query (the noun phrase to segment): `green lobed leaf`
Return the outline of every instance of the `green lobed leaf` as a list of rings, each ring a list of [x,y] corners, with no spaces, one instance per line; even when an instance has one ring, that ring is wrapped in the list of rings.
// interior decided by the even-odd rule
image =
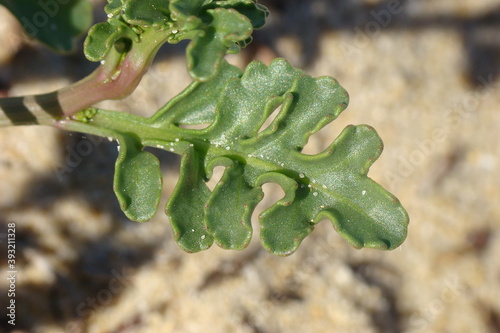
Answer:
[[[284,189],[285,196],[260,215],[260,235],[263,246],[273,254],[288,255],[294,252],[302,241],[322,219],[329,219],[337,231],[356,248],[394,249],[402,243],[406,236],[409,219],[407,213],[396,198],[367,176],[370,167],[379,156],[383,148],[382,141],[374,129],[366,125],[348,125],[322,153],[307,156],[301,152],[311,135],[336,118],[347,106],[348,94],[332,77],[313,78],[294,68],[283,59],[277,59],[267,66],[259,62],[251,63],[244,72],[224,62],[218,75],[207,82],[195,82],[149,119],[122,113],[95,109],[77,116],[87,127],[96,128],[88,133],[115,133],[121,146],[115,177],[115,191],[128,218],[142,221],[150,219],[156,210],[161,189],[161,177],[156,159],[142,150],[143,146],[151,146],[183,155],[179,180],[166,207],[176,241],[186,251],[195,252],[207,249],[214,241],[223,248],[241,249],[247,246],[252,234],[250,216],[262,196],[261,186],[266,183],[276,183]],[[206,184],[216,166],[224,167],[223,176],[212,192]],[[182,126],[200,121],[210,123],[202,129],[187,129]],[[280,112],[266,129],[260,128],[277,107]]]
[[[39,40],[39,41],[58,51],[67,52],[73,50],[74,46],[74,39],[90,28],[92,21],[92,5],[86,0],[49,1],[29,0],[0,0],[0,5],[3,5],[12,12],[19,21],[28,35]]]
[[[348,95],[334,79],[327,77],[313,78],[290,66],[285,60],[280,59],[267,66],[257,62],[250,64],[240,78],[230,74],[220,96],[221,89],[204,98],[217,101],[216,112],[210,126],[201,130],[177,129],[181,141],[188,141],[193,145],[188,162],[184,161],[181,167],[181,179],[171,199],[175,204],[169,203],[169,215],[178,239],[186,240],[191,233],[197,236],[192,240],[183,242],[182,247],[191,250],[200,250],[196,237],[210,233],[221,247],[235,249],[242,248],[248,244],[250,232],[249,215],[261,197],[260,186],[268,181],[281,185],[287,195],[261,214],[261,237],[264,248],[276,254],[287,255],[295,251],[303,239],[312,231],[315,224],[326,218],[331,220],[335,229],[356,248],[363,246],[384,249],[392,249],[400,245],[406,236],[408,220],[407,213],[396,198],[367,176],[369,168],[382,152],[382,142],[374,129],[366,125],[348,126],[324,152],[313,156],[300,153],[310,136],[336,118],[347,107]],[[169,104],[151,121],[171,128],[178,125],[175,121],[191,111],[179,107],[185,98],[188,102],[209,81],[187,89],[173,104]],[[226,167],[221,183],[212,192],[208,192],[200,177],[187,182],[191,174],[207,173],[217,165]],[[269,115],[281,104],[281,111],[269,128],[259,132],[261,126]],[[179,206],[193,210],[196,205],[196,214],[185,219],[185,211],[175,213]],[[203,193],[196,197],[189,197],[183,205],[179,205],[189,193]],[[224,65],[219,77],[224,76],[223,72],[232,66]],[[189,228],[180,227],[188,222]],[[175,116],[167,117],[172,112]]]
[[[158,159],[152,154],[141,149],[143,148],[138,139],[129,134],[119,135],[119,154],[115,165],[114,190],[123,211],[129,219],[141,222],[149,221],[156,212],[161,197],[162,181],[162,177]]]

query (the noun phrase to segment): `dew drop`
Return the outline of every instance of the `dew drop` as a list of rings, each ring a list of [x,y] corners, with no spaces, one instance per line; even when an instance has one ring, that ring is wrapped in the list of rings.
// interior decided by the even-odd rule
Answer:
[[[300,173],[299,176],[300,178],[304,178],[306,176],[302,173]]]
[[[313,192],[313,195],[316,196],[318,195],[318,192]]]

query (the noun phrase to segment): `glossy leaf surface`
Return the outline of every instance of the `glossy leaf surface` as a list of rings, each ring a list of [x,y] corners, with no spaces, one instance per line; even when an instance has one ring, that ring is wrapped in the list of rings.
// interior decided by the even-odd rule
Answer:
[[[218,236],[217,229],[209,218],[214,210],[225,212],[232,217],[220,220],[230,220],[233,227],[227,225],[223,229],[231,230],[245,224],[252,209],[262,192],[252,190],[267,182],[274,182],[282,186],[286,194],[285,198],[261,214],[261,235],[264,246],[270,251],[279,254],[288,254],[293,252],[305,236],[312,231],[314,224],[325,218],[330,219],[337,231],[356,247],[366,246],[387,249],[397,247],[406,236],[407,215],[397,200],[367,176],[368,169],[382,151],[382,142],[373,128],[365,125],[347,127],[325,151],[315,156],[300,153],[309,136],[336,118],[348,104],[348,94],[334,79],[327,77],[313,78],[293,68],[285,60],[276,60],[268,68],[260,63],[252,63],[239,79],[229,79],[221,96],[214,97],[218,102],[213,123],[206,129],[187,132],[183,140],[198,138],[213,145],[203,155],[201,162],[206,166],[222,165],[227,167],[221,184],[213,192],[207,202],[204,219],[207,230],[213,233],[216,241],[224,247],[234,247],[227,242],[227,237]],[[282,109],[272,124],[264,131],[258,132],[266,119],[280,104]],[[229,200],[241,195],[246,198]],[[229,167],[227,160],[235,161]],[[162,112],[168,113],[168,108]]]
[[[151,118],[140,120],[138,124],[129,126],[143,145],[151,145],[183,155],[179,181],[166,207],[176,239],[184,250],[194,252],[206,249],[214,242],[223,248],[240,249],[246,247],[252,235],[250,217],[256,205],[262,198],[261,186],[268,182],[280,184],[286,196],[260,215],[260,233],[263,245],[268,251],[280,255],[292,254],[321,219],[329,219],[337,231],[356,248],[365,247],[392,249],[400,245],[406,236],[408,220],[407,213],[396,198],[367,176],[369,168],[382,152],[382,142],[374,129],[367,125],[347,126],[323,153],[315,155],[302,154],[301,150],[311,135],[336,118],[347,107],[348,95],[338,82],[329,77],[313,78],[294,68],[283,59],[277,59],[269,67],[255,61],[243,72],[225,62],[216,78],[205,82],[195,82]],[[134,174],[134,183],[146,182],[144,189],[157,183],[158,173],[150,171],[158,167],[156,162],[145,158],[140,160],[142,172]],[[212,192],[205,183],[217,165],[226,168],[222,177]],[[261,126],[277,107],[281,107],[279,114],[266,129],[261,130]],[[181,125],[197,123],[201,121],[211,123],[208,127],[201,129],[185,129]],[[127,188],[125,177],[118,177],[118,187]],[[120,164],[128,168],[126,152]],[[131,158],[139,158],[137,153],[132,153]],[[151,198],[143,203],[157,202]],[[144,210],[151,214],[153,208]]]

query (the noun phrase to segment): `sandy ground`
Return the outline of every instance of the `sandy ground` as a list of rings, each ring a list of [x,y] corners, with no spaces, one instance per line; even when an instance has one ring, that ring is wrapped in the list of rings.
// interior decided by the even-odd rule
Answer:
[[[370,171],[370,176],[399,197],[411,217],[408,239],[400,248],[390,252],[352,249],[327,222],[321,223],[292,257],[276,257],[262,250],[256,233],[250,246],[243,251],[224,251],[215,246],[201,254],[182,253],[173,240],[167,218],[160,212],[150,223],[129,222],[120,211],[111,188],[116,145],[110,142],[42,127],[2,128],[0,132],[0,207],[1,265],[0,296],[2,318],[0,330],[7,332],[200,332],[275,333],[284,332],[395,333],[399,332],[500,333],[500,180],[495,170],[499,166],[500,90],[500,0],[381,1],[371,0],[284,0],[267,2],[273,13],[267,29],[258,33],[252,47],[230,61],[241,64],[253,57],[267,62],[274,56],[284,56],[314,76],[332,75],[351,93],[350,106],[339,119],[311,139],[308,148],[312,153],[326,147],[346,124],[368,123],[377,129],[385,144],[385,151]],[[0,86],[3,96],[47,92],[83,77],[93,67],[81,55],[56,56],[40,46],[11,41],[1,48],[11,47],[15,57],[1,66]],[[189,83],[181,46],[163,50],[136,92],[124,101],[102,103],[105,107],[149,115]],[[5,238],[8,224],[15,223],[17,252],[16,327],[6,324],[7,263]],[[160,157],[163,165],[165,201],[176,182],[179,158],[164,153]],[[84,145],[92,150],[76,162],[70,158],[73,151]],[[277,194],[271,189],[266,197],[267,203]]]

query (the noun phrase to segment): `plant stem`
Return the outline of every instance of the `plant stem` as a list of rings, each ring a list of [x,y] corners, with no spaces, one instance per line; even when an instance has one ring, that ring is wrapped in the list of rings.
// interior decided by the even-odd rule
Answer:
[[[121,53],[113,47],[97,69],[87,77],[69,86],[50,93],[30,96],[0,98],[0,126],[25,125],[48,125],[57,126],[57,122],[65,118],[69,118],[76,113],[104,100],[125,98],[133,92],[148,69],[160,46],[165,43],[170,33],[169,31],[159,32],[154,29],[145,32],[141,37],[141,42],[133,43],[131,48],[125,53]]]

